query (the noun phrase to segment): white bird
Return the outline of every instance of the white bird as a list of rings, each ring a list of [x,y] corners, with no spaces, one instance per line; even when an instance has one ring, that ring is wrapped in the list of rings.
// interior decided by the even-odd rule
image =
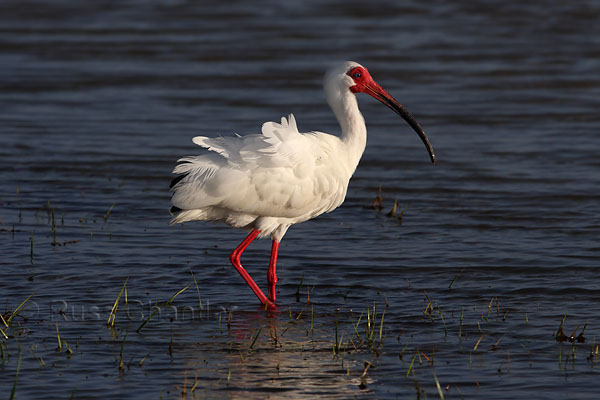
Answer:
[[[375,82],[366,68],[355,62],[348,61],[331,70],[325,75],[324,86],[327,100],[341,126],[340,137],[320,132],[299,133],[293,114],[281,119],[281,123],[267,122],[262,125],[262,134],[212,138],[201,136],[194,137],[192,142],[210,151],[200,155],[181,158],[172,173],[179,175],[170,183],[173,192],[171,213],[176,213],[170,224],[195,220],[224,222],[233,227],[251,232],[230,255],[231,262],[264,306],[275,307],[276,267],[279,243],[291,225],[309,220],[339,207],[344,202],[349,182],[366,147],[366,126],[357,104],[355,93],[366,93],[383,103],[404,118],[420,137],[428,151],[432,162],[435,163],[435,155],[427,137],[421,127],[405,108]],[[268,298],[242,266],[240,260],[242,253],[254,239],[270,236],[273,240],[268,273]]]

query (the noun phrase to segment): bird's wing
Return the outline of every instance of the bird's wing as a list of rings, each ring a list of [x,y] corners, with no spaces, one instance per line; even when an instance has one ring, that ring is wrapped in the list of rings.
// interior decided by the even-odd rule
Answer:
[[[299,133],[294,116],[290,114],[288,119],[282,118],[281,123],[269,122],[263,124],[261,135],[210,138],[204,137],[194,137],[193,142],[207,149],[211,152],[199,156],[182,158],[173,172],[184,176],[175,178],[173,188],[174,192],[172,204],[180,209],[190,209],[214,206],[254,215],[296,218],[306,215],[312,217],[337,207],[343,200],[349,178],[342,167],[333,162],[331,155],[335,153],[339,142],[337,137],[320,133]]]

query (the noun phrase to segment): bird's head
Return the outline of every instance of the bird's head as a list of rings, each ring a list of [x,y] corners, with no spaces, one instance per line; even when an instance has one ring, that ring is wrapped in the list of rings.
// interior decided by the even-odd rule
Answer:
[[[326,77],[326,85],[339,85],[340,91],[349,90],[352,94],[365,93],[373,97],[391,109],[403,118],[412,127],[422,140],[430,156],[432,163],[435,163],[435,155],[432,147],[425,133],[419,124],[412,116],[405,107],[396,100],[390,94],[374,81],[369,72],[364,66],[352,61],[348,61],[330,71]]]

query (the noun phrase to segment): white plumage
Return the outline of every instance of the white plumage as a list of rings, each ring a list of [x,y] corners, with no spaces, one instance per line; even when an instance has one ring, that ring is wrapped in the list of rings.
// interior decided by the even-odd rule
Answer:
[[[308,220],[338,207],[344,200],[349,179],[356,167],[330,156],[341,151],[341,141],[337,137],[317,132],[303,134],[298,131],[294,116],[290,115],[287,120],[282,118],[281,123],[267,122],[262,126],[262,135],[256,135],[212,138],[194,137],[193,142],[215,153],[182,158],[173,172],[187,175],[174,186],[173,205],[183,210],[173,219],[173,223],[195,220],[221,220],[237,228],[255,228],[261,231],[259,237],[270,236],[280,241],[290,225]]]
[[[222,221],[234,227],[253,231],[232,254],[232,262],[262,302],[272,304],[275,298],[275,266],[278,245],[289,227],[293,224],[306,221],[336,208],[344,201],[349,181],[357,166],[366,144],[366,127],[357,103],[355,93],[364,92],[374,97],[404,117],[423,140],[434,162],[433,151],[422,129],[398,102],[373,81],[368,71],[358,63],[347,62],[330,71],[325,77],[325,88],[327,99],[341,126],[342,130],[340,137],[320,132],[299,133],[293,114],[281,119],[281,123],[267,122],[262,125],[262,134],[211,138],[200,136],[193,138],[194,143],[209,151],[201,155],[181,158],[173,173],[180,175],[171,182],[173,211],[177,213],[170,223],[180,223],[195,220]],[[239,256],[254,238],[269,236],[274,240],[269,271],[269,299],[265,297],[239,263]]]

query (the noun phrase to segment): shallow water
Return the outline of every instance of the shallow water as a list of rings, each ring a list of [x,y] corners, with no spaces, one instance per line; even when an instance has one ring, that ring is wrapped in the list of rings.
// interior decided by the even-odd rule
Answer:
[[[342,2],[265,2],[260,5],[173,1],[101,3],[6,1],[0,7],[0,245],[2,312],[6,315],[32,294],[1,343],[0,386],[9,394],[21,358],[14,398],[178,398],[184,396],[202,398],[439,397],[436,378],[446,398],[597,398],[599,281],[600,93],[600,6],[592,1],[515,5],[493,0],[479,2]],[[420,140],[400,118],[365,95],[359,99],[369,130],[368,145],[342,208],[290,229],[280,247],[278,313],[266,315],[228,261],[228,254],[245,236],[225,226],[197,223],[168,227],[170,171],[179,157],[197,153],[192,136],[258,132],[261,123],[294,112],[301,131],[339,129],[321,94],[322,74],[333,62],[352,58],[368,67],[375,78],[411,111],[428,134],[440,162],[432,167]],[[260,240],[244,252],[243,263],[264,289],[270,242]],[[565,313],[565,335],[585,330],[585,343],[556,342],[555,335]],[[105,326],[111,309],[127,277],[127,306],[120,300],[114,331]],[[396,199],[404,210],[401,223],[386,215]],[[364,338],[373,304],[376,315],[370,342]],[[378,213],[370,207],[381,186],[384,209]],[[73,353],[57,348],[56,326]],[[169,306],[153,307],[188,286]],[[139,326],[156,310],[153,318],[137,333]]]

